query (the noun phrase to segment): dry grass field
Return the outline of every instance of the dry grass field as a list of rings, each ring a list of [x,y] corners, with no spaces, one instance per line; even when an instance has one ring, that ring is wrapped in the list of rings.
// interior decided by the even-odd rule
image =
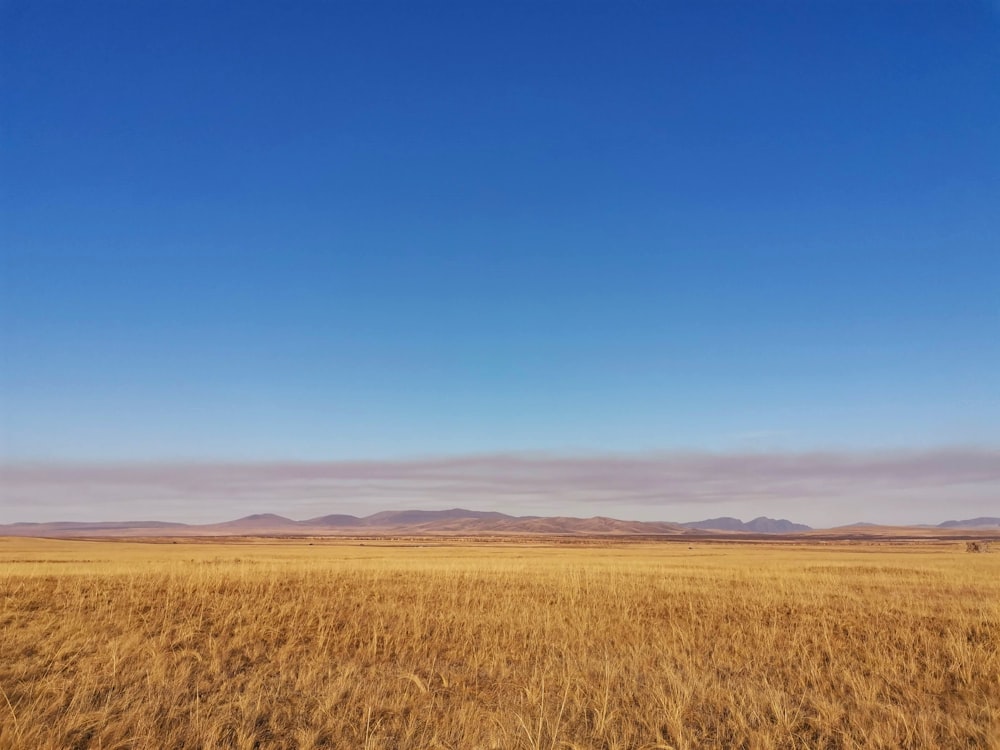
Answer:
[[[963,544],[882,545],[617,543],[600,545],[427,543],[423,545],[316,540],[153,543],[0,539],[0,748],[532,748],[1000,748],[1000,554],[965,554]]]

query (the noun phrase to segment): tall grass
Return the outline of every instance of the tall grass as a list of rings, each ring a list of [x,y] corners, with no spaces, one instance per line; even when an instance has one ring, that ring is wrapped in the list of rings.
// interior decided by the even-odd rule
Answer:
[[[413,547],[286,544],[171,545],[0,540],[0,748],[995,748],[1000,747],[1000,555],[967,555],[956,545],[937,549],[642,545],[579,548],[520,545]]]

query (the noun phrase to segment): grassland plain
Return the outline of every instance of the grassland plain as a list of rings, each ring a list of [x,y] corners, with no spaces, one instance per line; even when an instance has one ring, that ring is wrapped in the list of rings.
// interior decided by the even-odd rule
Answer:
[[[523,542],[470,545],[444,541],[415,544],[320,540],[153,543],[0,539],[0,748],[321,748],[1000,748],[1000,554],[966,554],[962,543],[891,545],[629,543],[574,545]]]

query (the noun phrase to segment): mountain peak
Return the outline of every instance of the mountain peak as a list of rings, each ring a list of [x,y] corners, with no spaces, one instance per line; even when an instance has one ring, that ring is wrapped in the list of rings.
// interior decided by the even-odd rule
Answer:
[[[945,521],[937,526],[940,528],[968,528],[991,527],[1000,527],[1000,518],[996,517],[978,517],[970,519]]]
[[[748,522],[743,522],[739,519],[731,517],[721,517],[680,524],[686,528],[719,531],[735,531],[759,533],[788,533],[800,531],[808,531],[812,528],[802,524],[794,523],[786,519],[772,519],[765,516],[760,516]]]

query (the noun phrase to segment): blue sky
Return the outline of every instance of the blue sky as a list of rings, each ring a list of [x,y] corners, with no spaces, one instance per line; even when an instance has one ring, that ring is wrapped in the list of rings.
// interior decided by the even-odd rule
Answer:
[[[9,462],[314,461],[527,452],[595,453],[868,451],[1000,444],[1000,15],[992,3],[298,3],[8,2],[0,4],[0,457]]]

